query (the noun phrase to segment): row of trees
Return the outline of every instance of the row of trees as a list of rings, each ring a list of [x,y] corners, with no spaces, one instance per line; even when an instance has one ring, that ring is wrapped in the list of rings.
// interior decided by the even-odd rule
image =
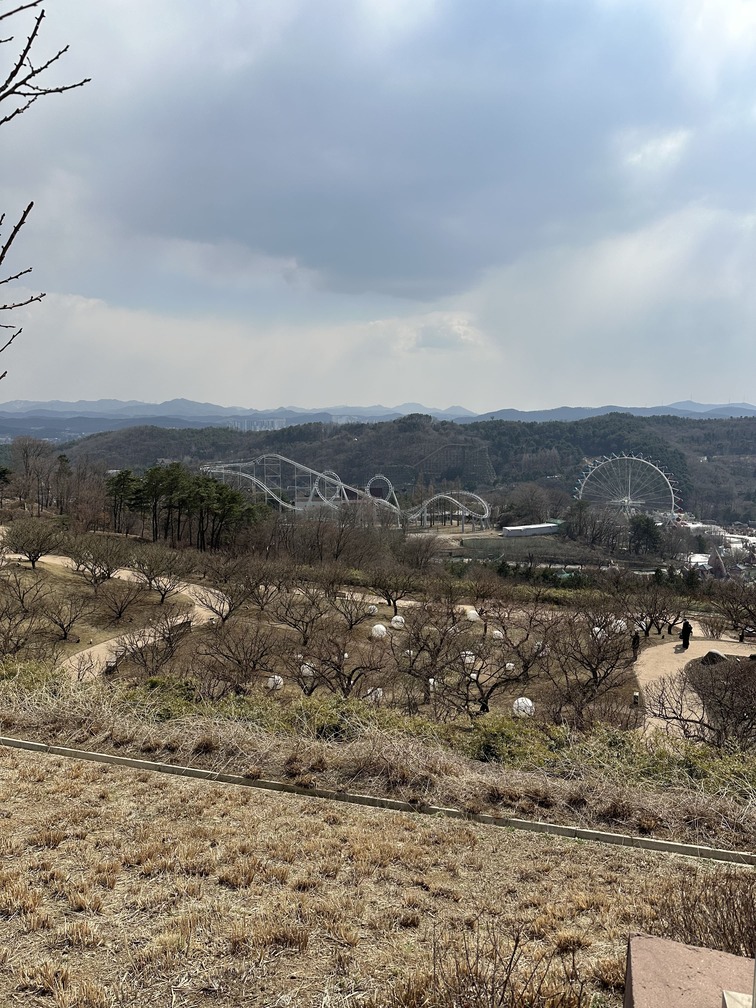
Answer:
[[[216,616],[213,623],[176,652],[169,624],[165,626],[163,650],[150,647],[152,677],[169,668],[184,682],[193,681],[201,697],[217,699],[227,694],[291,685],[309,696],[319,690],[345,697],[357,696],[443,719],[461,714],[476,717],[489,711],[498,700],[510,701],[525,690],[544,698],[553,716],[581,725],[607,698],[631,682],[632,648],[627,626],[613,611],[600,606],[578,613],[556,612],[538,601],[523,605],[500,601],[490,606],[484,621],[457,604],[447,585],[439,584],[427,602],[407,607],[390,627],[376,621],[376,606],[363,596],[335,591],[327,584],[290,579],[291,573],[274,564],[265,570],[238,568],[221,590],[209,587],[194,596]],[[141,630],[122,653],[144,673],[143,658],[134,658],[142,640]]]
[[[261,517],[267,510],[250,503],[241,492],[202,473],[192,473],[179,463],[152,466],[140,478],[127,469],[108,477],[105,484],[112,530],[117,533],[137,532],[143,538],[147,533],[153,542],[164,540],[173,546],[190,545],[201,551],[220,548],[240,529]]]

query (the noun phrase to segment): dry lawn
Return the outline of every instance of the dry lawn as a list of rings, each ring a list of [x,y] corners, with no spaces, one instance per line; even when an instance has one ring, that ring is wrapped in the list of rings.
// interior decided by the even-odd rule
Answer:
[[[315,799],[280,796],[0,749],[0,788],[4,825],[0,848],[0,1003],[100,1008],[107,1006],[291,1005],[312,1006],[382,1005],[396,983],[428,968],[435,947],[442,955],[484,923],[505,934],[511,925],[523,925],[529,954],[537,958],[554,949],[601,996],[596,1005],[619,1005],[627,934],[650,924],[657,904],[682,863],[663,855],[572,842],[402,814],[342,806]]]

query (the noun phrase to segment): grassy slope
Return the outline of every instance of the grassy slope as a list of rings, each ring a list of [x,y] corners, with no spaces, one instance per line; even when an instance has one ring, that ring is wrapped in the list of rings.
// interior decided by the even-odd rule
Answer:
[[[345,1005],[357,1003],[357,995],[384,991],[411,972],[428,968],[434,939],[441,949],[474,932],[480,920],[494,920],[500,932],[522,923],[531,957],[555,948],[576,961],[579,975],[617,1004],[627,933],[645,925],[662,889],[674,879],[680,863],[663,856],[503,832],[494,829],[339,806],[312,799],[288,798],[3,750],[0,754],[0,791],[5,825],[0,851],[0,915],[4,918],[0,952],[0,1001],[91,1008],[109,1005]]]

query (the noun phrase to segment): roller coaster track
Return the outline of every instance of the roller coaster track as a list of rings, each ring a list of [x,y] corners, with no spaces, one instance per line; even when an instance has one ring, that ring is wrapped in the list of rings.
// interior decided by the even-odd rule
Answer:
[[[393,513],[398,524],[407,523],[432,524],[436,512],[447,512],[475,525],[487,526],[490,515],[489,504],[476,494],[466,491],[449,491],[436,494],[421,503],[402,510],[389,478],[380,474],[373,476],[363,490],[345,483],[332,471],[320,472],[279,454],[269,453],[247,461],[218,461],[201,466],[203,472],[258,497],[263,497],[265,502],[289,512],[300,512],[316,506],[324,506],[337,511],[346,505],[369,503]]]
[[[476,494],[465,491],[455,491],[451,493],[439,493],[429,498],[418,505],[405,511],[405,516],[412,521],[421,520],[423,513],[427,514],[434,504],[444,501],[449,502],[452,507],[462,512],[473,521],[487,523],[490,516],[490,508],[487,502]]]

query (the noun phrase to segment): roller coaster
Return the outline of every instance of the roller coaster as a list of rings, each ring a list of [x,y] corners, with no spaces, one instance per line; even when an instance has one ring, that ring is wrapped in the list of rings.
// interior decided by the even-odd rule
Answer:
[[[473,528],[488,528],[491,509],[485,500],[472,492],[455,490],[437,493],[420,503],[401,508],[390,479],[380,473],[373,476],[362,489],[347,484],[333,471],[319,472],[278,454],[264,454],[252,460],[209,463],[201,467],[204,473],[243,492],[254,500],[286,512],[305,512],[314,508],[326,508],[338,513],[349,507],[362,506],[366,519],[381,513],[397,526],[414,525],[422,527],[459,523],[463,532],[467,523]]]

